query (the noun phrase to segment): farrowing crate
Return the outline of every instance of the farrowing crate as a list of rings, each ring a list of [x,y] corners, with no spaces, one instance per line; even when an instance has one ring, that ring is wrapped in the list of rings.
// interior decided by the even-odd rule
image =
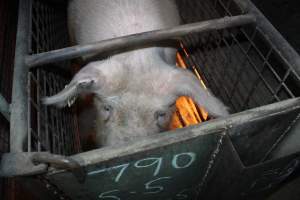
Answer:
[[[300,64],[298,55],[249,0],[177,0],[183,23],[189,23],[242,15],[257,19],[251,23],[235,24],[229,27],[223,27],[200,33],[191,33],[182,38],[180,52],[189,69],[200,74],[205,84],[230,107],[233,114],[225,119],[215,119],[196,126],[176,130],[118,148],[108,147],[78,154],[80,150],[76,116],[73,109],[58,109],[41,105],[40,100],[42,96],[53,94],[62,89],[71,76],[64,72],[69,62],[52,62],[65,59],[65,50],[59,59],[33,55],[68,46],[66,18],[66,1],[24,0],[20,4],[14,83],[11,117],[11,137],[17,137],[16,141],[11,140],[11,152],[17,152],[21,149],[27,152],[39,152],[48,151],[52,153],[71,157],[57,158],[69,163],[67,171],[49,167],[47,173],[40,176],[39,180],[46,181],[49,187],[57,187],[56,192],[60,189],[61,198],[86,199],[194,199],[202,198],[213,199],[240,199],[263,198],[275,190],[288,178],[299,169],[299,146],[292,141],[300,135],[294,130],[299,126],[300,92]],[[54,163],[49,157],[41,155],[38,160]],[[26,132],[26,145],[23,147],[23,138],[19,139]]]

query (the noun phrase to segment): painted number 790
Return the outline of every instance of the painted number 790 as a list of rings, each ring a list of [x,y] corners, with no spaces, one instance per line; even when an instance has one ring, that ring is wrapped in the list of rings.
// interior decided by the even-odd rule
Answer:
[[[184,152],[186,153],[182,153],[174,155],[171,162],[171,166],[175,169],[183,169],[187,168],[193,164],[196,158],[196,154],[192,152]],[[157,176],[160,172],[162,166],[163,158],[161,157],[150,157],[148,158],[142,159],[135,162],[134,165],[135,168],[144,168],[153,167],[153,176]],[[109,171],[117,169],[120,169],[114,179],[115,182],[119,182],[122,176],[126,171],[130,164],[129,163],[125,163],[120,165],[102,169],[90,172],[87,174],[90,176]],[[184,158],[185,157],[187,158],[187,162],[180,165],[178,161],[180,158]]]

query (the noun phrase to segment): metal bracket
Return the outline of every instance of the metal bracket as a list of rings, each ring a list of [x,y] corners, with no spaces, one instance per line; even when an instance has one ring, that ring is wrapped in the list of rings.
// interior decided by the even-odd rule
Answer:
[[[47,167],[49,167],[45,164],[41,164],[37,165],[32,162],[32,157],[35,153],[22,152],[19,152],[15,153],[6,153],[2,155],[2,159],[0,165],[0,177],[8,177],[23,176],[27,176],[41,174],[47,172]]]
[[[57,169],[60,169],[67,170],[71,171],[78,181],[79,183],[83,183],[84,182],[86,177],[86,173],[84,169],[78,162],[73,159],[72,158],[59,155],[49,154],[45,154],[37,153],[33,155],[32,160],[34,163],[41,164],[45,163],[49,164],[53,167]]]
[[[68,157],[63,156],[59,155],[55,155],[47,152],[20,152],[16,153],[7,153],[3,154],[2,159],[0,165],[0,177],[28,176],[42,174],[47,172],[49,166],[50,166],[56,169],[60,169],[67,170],[71,171],[76,178],[80,183],[84,182],[86,175],[85,171],[78,162]]]

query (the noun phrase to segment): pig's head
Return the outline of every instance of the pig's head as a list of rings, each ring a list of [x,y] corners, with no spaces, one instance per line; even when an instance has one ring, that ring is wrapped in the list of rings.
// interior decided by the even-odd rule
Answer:
[[[171,116],[175,108],[176,99],[181,96],[190,96],[197,104],[206,108],[210,115],[216,117],[225,116],[229,113],[223,103],[202,88],[199,81],[191,72],[165,64],[158,66],[135,67],[116,61],[113,58],[105,61],[100,61],[91,63],[78,72],[73,79],[62,91],[55,95],[43,99],[43,104],[54,104],[61,107],[66,105],[75,99],[78,95],[92,93],[94,94],[94,102],[97,109],[97,117],[96,121],[97,131],[97,142],[99,146],[115,145],[134,140],[141,137],[157,133],[167,129],[171,120]],[[153,65],[153,63],[149,63],[146,65]]]

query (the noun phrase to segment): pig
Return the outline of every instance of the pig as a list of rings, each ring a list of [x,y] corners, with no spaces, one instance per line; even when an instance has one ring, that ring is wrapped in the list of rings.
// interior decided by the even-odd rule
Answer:
[[[176,49],[172,47],[150,46],[142,48],[129,50],[104,59],[90,62],[79,71],[65,88],[55,95],[43,98],[43,104],[50,105],[65,106],[72,100],[76,99],[79,95],[94,94],[94,103],[96,110],[96,139],[98,147],[127,144],[129,142],[167,130],[174,112],[176,99],[181,96],[191,97],[197,104],[202,106],[214,117],[223,117],[229,115],[227,107],[207,90],[203,88],[194,74],[187,70],[176,67]],[[70,0],[68,10],[68,19],[71,38],[78,44],[85,44],[99,41],[143,32],[169,28],[180,24],[180,17],[175,2],[170,0]],[[88,59],[90,55],[83,58]]]

